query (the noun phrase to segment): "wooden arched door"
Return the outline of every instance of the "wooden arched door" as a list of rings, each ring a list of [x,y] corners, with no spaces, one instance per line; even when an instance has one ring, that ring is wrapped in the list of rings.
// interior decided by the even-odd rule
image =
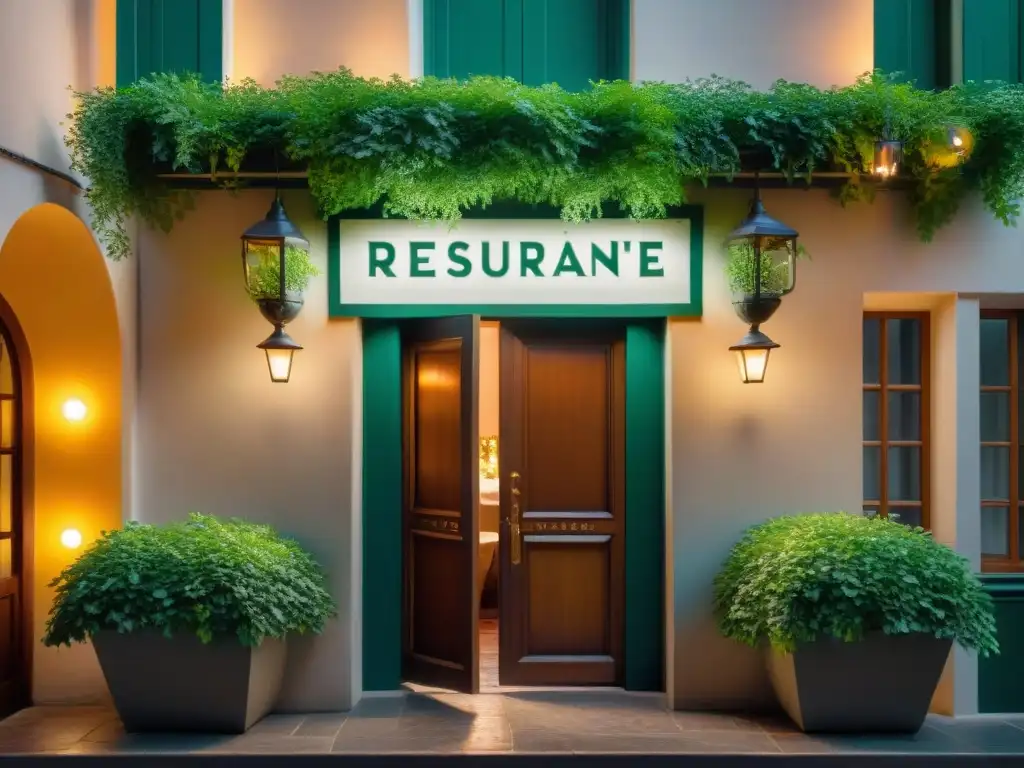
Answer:
[[[17,355],[7,328],[0,323],[0,718],[28,705],[28,676],[23,631],[24,627],[22,527],[22,401],[21,380]]]

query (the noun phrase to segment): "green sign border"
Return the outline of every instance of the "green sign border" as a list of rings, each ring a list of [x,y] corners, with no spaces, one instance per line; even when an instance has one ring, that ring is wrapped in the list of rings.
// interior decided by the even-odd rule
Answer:
[[[698,317],[702,315],[703,295],[703,249],[704,227],[703,208],[697,204],[668,208],[666,219],[685,219],[690,221],[690,270],[691,302],[672,304],[588,305],[584,304],[498,305],[343,304],[341,300],[340,274],[341,240],[339,222],[343,220],[385,219],[381,208],[347,211],[328,219],[328,313],[333,318],[415,318],[470,314],[493,317],[655,318],[660,317]],[[467,219],[560,219],[559,211],[552,207],[508,204],[468,211],[463,216]],[[616,209],[605,209],[602,218],[625,219],[626,215]]]

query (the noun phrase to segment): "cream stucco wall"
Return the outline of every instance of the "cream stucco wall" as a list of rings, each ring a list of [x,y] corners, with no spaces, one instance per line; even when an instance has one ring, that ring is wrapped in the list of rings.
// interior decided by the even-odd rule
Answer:
[[[779,79],[812,83],[820,87],[850,84],[858,75],[873,68],[873,0],[773,0],[764,3],[753,0],[633,0],[633,79],[675,82],[717,75],[742,80],[762,89]]]
[[[52,593],[46,585],[74,555],[58,544],[62,527],[77,527],[89,542],[101,529],[119,526],[130,494],[130,450],[133,392],[135,269],[132,263],[113,264],[105,259],[87,226],[89,212],[80,192],[68,183],[0,156],[0,294],[12,308],[27,337],[33,372],[34,412],[27,414],[36,431],[27,442],[35,478],[27,478],[26,527],[33,535],[31,578],[24,586],[32,615],[32,697],[37,703],[102,700],[108,694],[93,653],[88,646],[57,650],[39,644]],[[0,146],[62,171],[69,171],[62,123],[73,105],[69,87],[79,90],[113,82],[114,0],[7,0],[0,13],[0,103],[6,105],[0,125]],[[89,408],[89,418],[76,429],[58,417],[62,398],[80,396]]]
[[[813,259],[800,265],[798,287],[764,330],[783,347],[773,353],[764,386],[742,386],[728,348],[745,330],[733,312],[723,274],[721,240],[744,213],[747,195],[739,190],[706,194],[705,312],[700,321],[673,321],[670,326],[670,349],[673,360],[670,530],[674,557],[670,603],[674,637],[672,689],[676,706],[740,706],[767,700],[768,692],[756,654],[716,636],[710,612],[711,581],[730,547],[746,526],[781,513],[861,508],[862,487],[861,321],[863,309],[927,309],[932,313],[933,355],[933,522],[937,536],[978,564],[980,541],[978,473],[978,300],[970,295],[984,293],[989,305],[1016,303],[1024,281],[1019,265],[1022,233],[997,224],[973,202],[930,244],[918,243],[900,195],[882,194],[875,204],[842,209],[823,192],[769,191],[763,196],[769,213],[798,229]],[[961,653],[948,674],[936,707],[960,713],[977,711],[975,662]]]
[[[292,640],[286,684],[279,709],[335,710],[348,708],[361,689],[361,333],[358,321],[327,321],[326,225],[314,215],[311,198],[303,191],[284,195],[285,208],[310,240],[312,256],[322,273],[308,288],[305,309],[288,331],[306,349],[296,354],[291,381],[286,385],[271,383],[263,353],[255,347],[273,330],[245,294],[239,252],[239,234],[265,215],[273,194],[267,191],[251,191],[235,196],[215,192],[200,194],[195,210],[167,236],[147,230],[140,235],[141,305],[141,349],[137,422],[136,517],[151,523],[183,518],[190,510],[269,523],[304,544],[328,570],[330,588],[340,605],[340,616],[321,637]]]
[[[395,74],[405,77],[410,75],[410,39],[407,0],[230,0],[230,50],[226,55],[231,80],[240,80],[249,76],[264,85],[270,85],[284,75],[305,75],[313,71],[332,71],[344,66],[361,76],[387,78]]]

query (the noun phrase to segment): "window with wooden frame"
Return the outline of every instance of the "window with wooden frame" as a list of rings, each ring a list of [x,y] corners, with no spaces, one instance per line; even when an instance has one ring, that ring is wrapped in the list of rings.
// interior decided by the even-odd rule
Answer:
[[[981,537],[982,571],[1024,571],[1024,544],[1022,537],[1021,515],[1024,510],[1022,495],[1023,470],[1021,445],[1024,435],[1021,428],[1021,365],[1024,313],[984,311],[980,323],[980,440]]]
[[[865,514],[888,517],[913,526],[929,527],[929,329],[928,313],[865,313],[863,323],[863,509]]]

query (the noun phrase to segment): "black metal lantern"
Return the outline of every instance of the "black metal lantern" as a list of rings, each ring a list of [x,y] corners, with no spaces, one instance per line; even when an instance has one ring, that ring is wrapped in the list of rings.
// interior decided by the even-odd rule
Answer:
[[[271,381],[275,383],[288,383],[291,371],[295,351],[301,350],[302,346],[295,342],[284,330],[282,325],[277,325],[270,337],[260,343],[257,347],[264,350],[266,355]]]
[[[309,243],[299,229],[287,216],[279,196],[276,196],[265,218],[248,228],[241,236],[243,271],[247,290],[256,302],[263,317],[276,327],[274,333],[258,346],[266,351],[272,382],[288,382],[294,350],[303,349],[283,331],[284,326],[296,317],[303,307],[304,299],[300,293],[289,293],[286,289],[286,260],[288,248],[308,249]],[[271,358],[278,359],[287,352],[287,366],[282,362],[274,363]],[[277,280],[276,286],[266,284],[268,276]]]
[[[751,326],[747,334],[738,342],[728,349],[736,354],[741,379],[743,383],[764,383],[765,376],[771,350],[781,346],[769,338],[755,325]]]
[[[898,175],[903,153],[903,142],[896,140],[884,139],[875,142],[874,149],[873,174],[878,178],[884,180],[894,178]]]
[[[734,306],[739,317],[746,323],[759,324],[766,322],[780,305],[782,297],[794,290],[796,281],[797,231],[767,214],[762,203],[759,190],[756,190],[748,215],[730,234],[727,240],[729,251],[729,274]]]
[[[766,214],[758,189],[755,193],[748,215],[730,234],[727,241],[729,250],[729,265],[728,270],[734,308],[740,318],[751,326],[747,335],[729,350],[737,353],[743,383],[763,383],[770,350],[781,346],[760,332],[759,326],[770,318],[780,306],[782,298],[795,288],[798,231]]]

